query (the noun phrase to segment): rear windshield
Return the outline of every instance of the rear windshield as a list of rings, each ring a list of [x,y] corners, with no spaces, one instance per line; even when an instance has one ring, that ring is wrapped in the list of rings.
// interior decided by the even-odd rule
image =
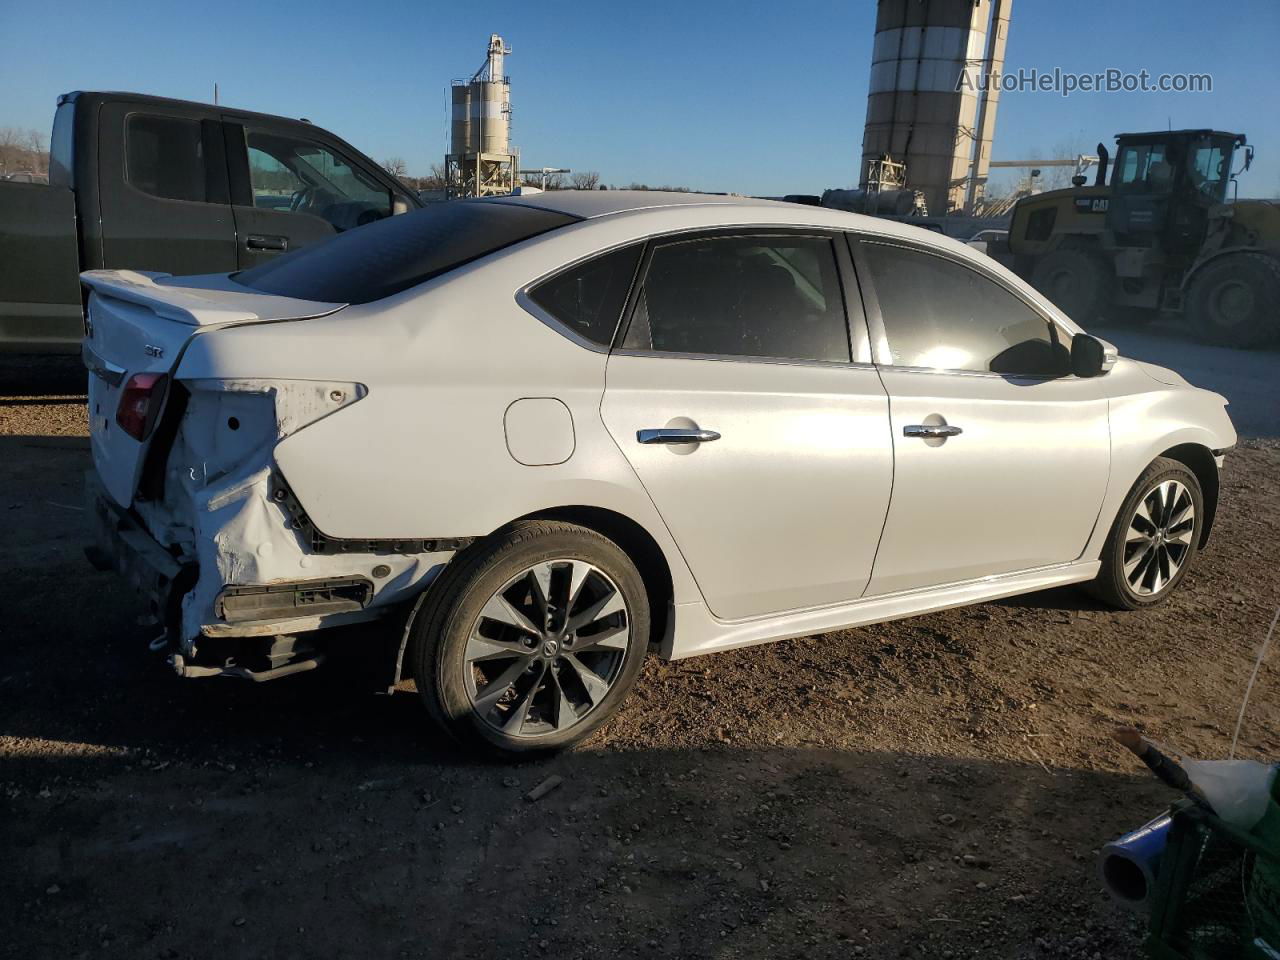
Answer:
[[[435,204],[427,208],[388,218],[344,233],[326,241],[234,275],[233,280],[244,286],[271,294],[322,302],[362,304],[385,298],[473,260],[542,233],[572,223],[579,218],[520,205],[479,200],[462,200]]]

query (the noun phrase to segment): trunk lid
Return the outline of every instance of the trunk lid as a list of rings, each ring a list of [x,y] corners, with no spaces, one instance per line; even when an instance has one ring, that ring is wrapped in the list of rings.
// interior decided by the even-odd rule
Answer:
[[[143,382],[158,382],[152,402],[160,405],[150,420],[157,424],[172,393],[172,375],[187,343],[196,335],[205,335],[217,329],[257,322],[299,320],[328,315],[342,308],[344,304],[315,302],[264,294],[239,285],[225,275],[173,278],[163,274],[104,270],[82,273],[81,281],[88,291],[86,334],[81,353],[88,371],[88,415],[94,464],[109,495],[122,506],[130,507],[155,430],[139,439],[125,430],[115,419],[123,396],[132,379],[144,374]]]

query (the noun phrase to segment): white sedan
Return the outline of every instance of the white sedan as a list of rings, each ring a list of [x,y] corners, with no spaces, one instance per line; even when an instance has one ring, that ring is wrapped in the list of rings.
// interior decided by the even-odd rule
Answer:
[[[1237,439],[1220,396],[1191,386],[1171,371],[1118,357],[1017,277],[959,242],[895,223],[808,206],[693,194],[570,192],[448,203],[371,225],[240,274],[183,278],[123,271],[86,273],[89,406],[95,471],[89,479],[97,531],[90,559],[125,571],[150,600],[159,637],[179,675],[268,679],[312,668],[338,649],[379,657],[390,684],[412,676],[429,713],[458,740],[503,752],[559,748],[584,738],[618,708],[648,652],[675,659],[1082,582],[1111,605],[1133,609],[1163,601],[1185,576],[1212,525],[1224,453]]]

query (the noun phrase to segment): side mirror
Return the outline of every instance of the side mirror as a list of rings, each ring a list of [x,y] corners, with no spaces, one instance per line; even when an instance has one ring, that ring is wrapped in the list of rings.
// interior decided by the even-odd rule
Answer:
[[[1109,370],[1115,361],[1114,350],[1109,357],[1106,344],[1098,338],[1082,333],[1074,336],[1071,343],[1071,367],[1073,375],[1083,378],[1092,378],[1103,374]]]
[[[392,206],[392,216],[408,213],[410,209],[410,205],[406,199],[397,195],[393,197]]]

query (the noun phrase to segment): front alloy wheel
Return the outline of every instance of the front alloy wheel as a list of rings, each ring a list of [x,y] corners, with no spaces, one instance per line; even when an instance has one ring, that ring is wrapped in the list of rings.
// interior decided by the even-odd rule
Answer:
[[[1093,593],[1108,604],[1123,609],[1134,609],[1161,603],[1183,578],[1197,553],[1204,513],[1202,492],[1196,475],[1183,463],[1167,458],[1157,458],[1140,476],[1121,507],[1103,549],[1099,574],[1090,586]]]
[[[456,556],[427,594],[412,626],[410,659],[418,692],[430,714],[453,738],[466,745],[506,754],[560,749],[585,739],[617,710],[642,667],[650,632],[648,597],[639,571],[619,546],[596,531],[560,521],[539,520],[518,522]]]
[[[1124,549],[1123,573],[1131,589],[1142,597],[1157,594],[1178,574],[1191,551],[1192,535],[1196,527],[1195,504],[1187,487],[1177,479],[1169,479],[1160,483],[1139,500],[1131,517]]]

